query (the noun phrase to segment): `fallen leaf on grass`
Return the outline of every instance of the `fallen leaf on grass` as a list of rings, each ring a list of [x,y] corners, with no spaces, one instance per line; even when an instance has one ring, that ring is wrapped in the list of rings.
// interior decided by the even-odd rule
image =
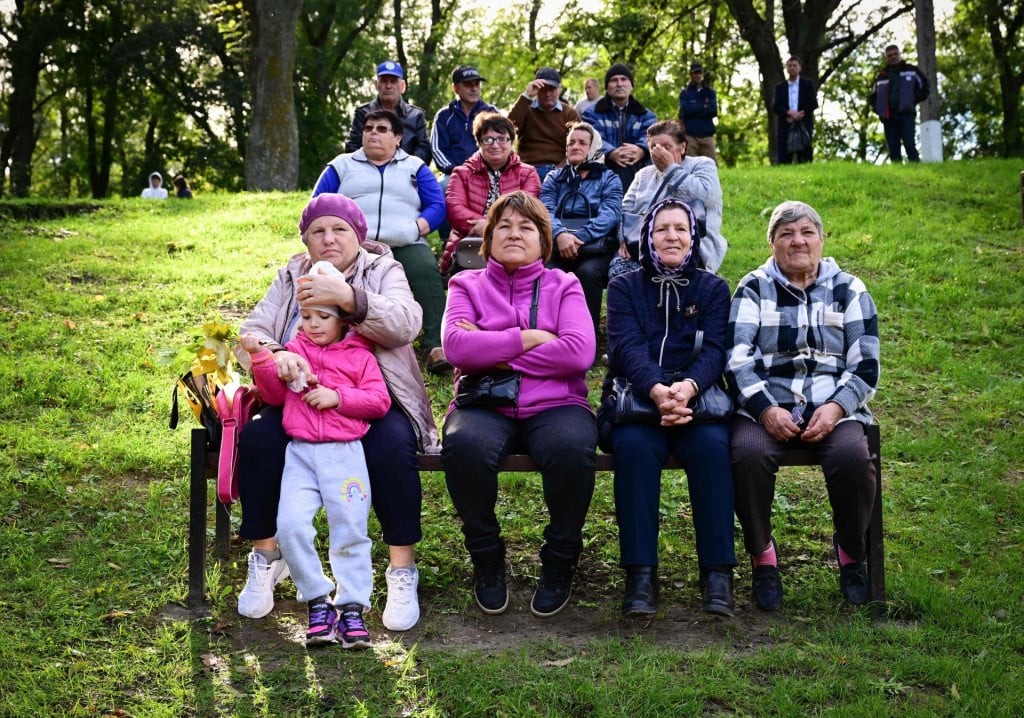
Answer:
[[[961,696],[959,691],[955,683],[951,687],[951,693],[952,697],[956,700],[960,700]]]
[[[62,322],[70,329],[74,329],[77,327],[76,326],[75,322],[69,319],[65,318]]]
[[[545,667],[564,667],[569,665],[574,662],[574,658],[569,657],[565,659],[544,661],[541,665]]]
[[[100,620],[110,620],[122,618],[126,617],[134,613],[134,611],[128,610],[114,610],[100,616]]]
[[[58,558],[47,558],[46,561],[51,564],[54,568],[63,569],[70,568],[71,560],[70,558]]]

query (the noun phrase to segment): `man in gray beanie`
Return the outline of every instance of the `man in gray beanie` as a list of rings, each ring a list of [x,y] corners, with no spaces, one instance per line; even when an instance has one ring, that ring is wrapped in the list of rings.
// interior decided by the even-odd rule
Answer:
[[[623,63],[615,63],[605,73],[605,94],[595,105],[584,112],[582,119],[595,127],[603,139],[605,162],[619,177],[625,193],[638,171],[651,163],[646,134],[648,128],[657,121],[655,114],[633,97],[633,74],[631,68]]]

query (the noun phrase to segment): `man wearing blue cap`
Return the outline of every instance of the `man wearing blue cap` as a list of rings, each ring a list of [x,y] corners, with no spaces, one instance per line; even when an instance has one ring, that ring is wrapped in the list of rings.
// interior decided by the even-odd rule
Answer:
[[[375,83],[378,94],[376,99],[357,108],[354,114],[352,126],[345,147],[345,153],[353,153],[362,147],[364,121],[369,112],[381,109],[393,111],[402,120],[403,128],[401,148],[409,154],[420,158],[428,166],[432,157],[426,129],[426,121],[424,111],[420,108],[405,102],[402,97],[406,87],[403,69],[399,63],[389,60],[378,65]]]

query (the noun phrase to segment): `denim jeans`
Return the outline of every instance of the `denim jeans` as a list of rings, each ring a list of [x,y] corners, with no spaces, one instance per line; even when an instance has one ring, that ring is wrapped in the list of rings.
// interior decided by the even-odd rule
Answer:
[[[501,549],[501,530],[495,511],[498,494],[498,466],[507,454],[528,453],[540,469],[544,498],[549,514],[549,522],[543,532],[547,554],[574,562],[583,550],[582,531],[594,489],[597,433],[595,417],[590,411],[579,406],[563,406],[546,410],[530,418],[514,419],[488,408],[466,408],[454,410],[445,421],[442,454],[449,494],[462,521],[465,544],[471,556],[488,556]]]
[[[694,525],[699,566],[732,566],[736,564],[734,543],[733,484],[729,460],[729,427],[725,422],[672,427],[632,424],[616,426],[612,432],[612,446],[615,457],[614,491],[619,534],[621,565],[657,565],[661,481],[675,479],[676,474],[662,471],[662,467],[671,452],[685,469]]]
[[[884,133],[891,163],[901,163],[901,143],[906,149],[907,157],[910,162],[919,162],[919,154],[915,144],[916,124],[916,112],[896,113],[891,119],[883,121]]]

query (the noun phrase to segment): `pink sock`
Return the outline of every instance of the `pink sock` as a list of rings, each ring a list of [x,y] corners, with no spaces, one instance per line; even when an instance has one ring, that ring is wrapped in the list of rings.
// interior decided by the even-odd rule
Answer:
[[[850,556],[844,551],[842,547],[837,544],[838,554],[838,558],[840,566],[844,566],[852,563],[856,563],[856,560]]]
[[[752,560],[754,567],[765,566],[777,566],[777,558],[774,541],[766,551],[752,556]]]

